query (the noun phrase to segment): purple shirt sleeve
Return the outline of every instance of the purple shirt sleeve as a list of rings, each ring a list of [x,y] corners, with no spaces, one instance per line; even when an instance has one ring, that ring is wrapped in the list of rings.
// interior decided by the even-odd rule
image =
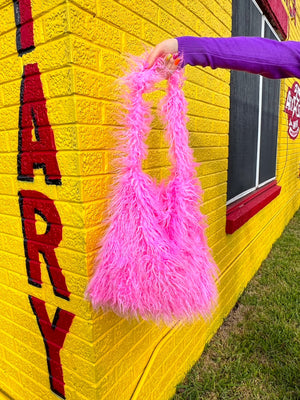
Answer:
[[[187,64],[193,65],[199,65],[204,67],[209,66],[212,68],[222,68],[243,71],[261,75],[268,78],[277,79],[292,77],[300,78],[300,42],[291,41],[281,42],[269,39],[256,37],[246,37],[212,38],[185,36],[177,38],[178,44],[178,51],[183,57],[183,66]]]

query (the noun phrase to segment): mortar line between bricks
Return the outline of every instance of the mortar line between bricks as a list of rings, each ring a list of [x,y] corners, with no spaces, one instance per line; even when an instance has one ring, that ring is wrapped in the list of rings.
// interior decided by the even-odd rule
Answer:
[[[18,311],[24,312],[25,314],[29,316],[29,315],[32,316],[32,313],[28,312],[25,310],[10,303],[9,304],[10,308],[16,309]],[[56,302],[52,302],[52,300],[48,299],[46,304],[50,305],[51,306],[56,309],[59,305],[57,303],[57,298],[52,299],[56,301]],[[69,301],[68,304],[65,301],[64,306],[60,305],[62,306],[59,308],[68,309],[66,310],[72,312],[72,306],[66,307],[65,306],[69,305]],[[86,343],[90,344],[90,341],[83,338],[70,332],[68,334],[72,335],[79,338]],[[82,321],[93,321],[92,314],[90,314],[91,318],[81,318]],[[30,294],[26,292],[21,292],[23,291],[16,289],[12,289],[27,296]],[[72,294],[73,297],[76,297],[82,300],[86,301],[83,297],[77,296]],[[23,325],[22,328],[26,329]],[[1,286],[7,286],[1,284]],[[34,296],[34,294],[31,295]],[[55,295],[52,296],[55,297]],[[4,302],[4,303],[8,304],[5,302]]]
[[[82,378],[82,375],[77,374],[74,370],[70,371],[69,369],[64,366],[63,365],[63,370],[68,370],[66,371],[70,372],[82,380],[86,383],[90,384],[94,389],[96,389],[96,385],[92,382],[86,380]],[[30,379],[34,384],[43,388],[44,389],[49,390],[48,388],[41,384],[37,381],[32,379],[25,371],[23,374],[23,371],[18,369],[18,372],[23,375],[27,377],[26,378]],[[49,376],[48,372],[49,371],[45,372],[39,368],[38,368],[45,376],[46,374],[49,380]],[[28,362],[28,360],[25,360],[24,358],[17,355],[19,357],[24,360]],[[6,359],[5,361],[12,367],[12,366]],[[15,354],[17,353],[15,353],[9,350],[10,353]],[[46,361],[45,359],[45,364],[47,364]],[[30,361],[29,362],[29,363],[33,364]]]
[[[4,331],[2,329],[2,333],[3,332],[17,342],[18,342],[27,348],[33,351],[34,354],[41,355],[44,359],[44,354],[38,351],[32,346],[30,344],[24,343],[16,337],[8,334]],[[87,359],[86,359],[75,353],[74,353],[77,358],[89,364],[95,364],[93,363]],[[34,334],[38,340],[42,340],[41,334],[37,335],[32,332],[32,331],[22,327],[24,329],[32,334]],[[17,355],[25,361],[28,361],[31,365],[36,366],[36,364],[30,361],[19,355]],[[81,340],[86,343],[92,345],[91,342],[85,340],[80,338],[80,340]],[[64,366],[64,370],[66,370],[70,372],[73,372],[66,366]],[[68,332],[67,336],[74,336],[79,337],[69,332]],[[40,368],[38,368],[38,369],[44,373],[44,371]],[[14,353],[13,351],[10,352]],[[18,326],[17,323],[16,326]],[[48,321],[43,321],[46,322]],[[1,332],[1,327],[0,330]]]
[[[196,17],[206,25],[213,31],[218,35],[220,34],[214,29],[214,27],[209,25],[206,20],[204,20],[192,11],[191,9],[184,5],[185,8]],[[204,6],[209,12],[211,15],[211,17],[216,18],[226,29],[230,29],[224,23],[224,21],[220,20],[216,15],[212,13],[210,9]],[[169,12],[169,11],[162,8],[162,10],[171,16],[175,19],[178,20],[174,15]],[[197,31],[195,31],[189,26],[184,23],[181,23],[190,29],[197,34],[197,36],[199,35]],[[160,28],[164,30],[164,29],[159,26]],[[158,5],[160,4],[158,3],[157,3]]]
[[[68,332],[68,334],[72,335],[78,338],[87,344],[91,344],[90,340],[88,340],[82,337],[71,332]],[[31,334],[33,334],[36,338],[40,337],[40,334],[38,333],[36,334],[31,331],[32,330],[25,328],[27,327],[22,326],[22,330],[23,329],[27,331]],[[84,323],[87,321],[93,321],[93,319],[92,318],[88,320],[85,319],[80,317],[81,316],[76,315],[76,319]],[[18,323],[15,322],[10,319],[5,317],[6,316],[1,315],[1,318],[3,318],[9,322],[15,324],[13,325],[19,326]],[[27,312],[27,311],[14,306],[10,304],[13,308],[16,308],[23,311],[27,314],[31,316],[32,316],[32,313]],[[53,305],[50,303],[46,303],[49,304],[55,308],[57,308],[57,305]],[[85,358],[78,355],[78,357],[79,357],[85,360]],[[29,295],[27,294],[26,294],[27,296]]]

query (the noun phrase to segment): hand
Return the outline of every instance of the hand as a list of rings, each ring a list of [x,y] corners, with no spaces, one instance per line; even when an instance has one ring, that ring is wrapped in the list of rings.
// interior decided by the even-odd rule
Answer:
[[[179,62],[179,58],[173,58],[173,54],[174,56],[178,51],[178,43],[177,39],[168,39],[158,44],[150,53],[147,60],[148,66],[148,68],[151,68],[158,57],[165,56],[165,60],[166,66],[170,71],[171,72],[176,70],[178,66]]]

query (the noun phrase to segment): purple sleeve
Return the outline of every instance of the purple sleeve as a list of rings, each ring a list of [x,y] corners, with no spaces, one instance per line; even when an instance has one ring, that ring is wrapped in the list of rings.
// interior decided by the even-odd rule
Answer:
[[[278,79],[291,77],[300,78],[300,42],[295,42],[291,41],[283,42],[257,37],[244,37],[214,38],[183,36],[185,37],[177,37],[179,53],[183,55],[183,65],[189,64],[193,66],[198,65],[205,67],[230,69],[234,70],[238,70],[261,75],[269,78]]]

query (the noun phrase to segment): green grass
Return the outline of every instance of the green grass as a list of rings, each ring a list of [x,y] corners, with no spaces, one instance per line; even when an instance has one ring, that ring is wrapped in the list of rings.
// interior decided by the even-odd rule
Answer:
[[[183,382],[179,384],[173,400],[213,400],[217,399],[230,400],[266,399],[271,400],[300,400],[300,317],[299,313],[300,289],[300,209],[289,224],[282,235],[274,245],[268,257],[263,263],[260,269],[238,301],[236,305],[215,336],[207,346],[199,361],[196,363]]]

